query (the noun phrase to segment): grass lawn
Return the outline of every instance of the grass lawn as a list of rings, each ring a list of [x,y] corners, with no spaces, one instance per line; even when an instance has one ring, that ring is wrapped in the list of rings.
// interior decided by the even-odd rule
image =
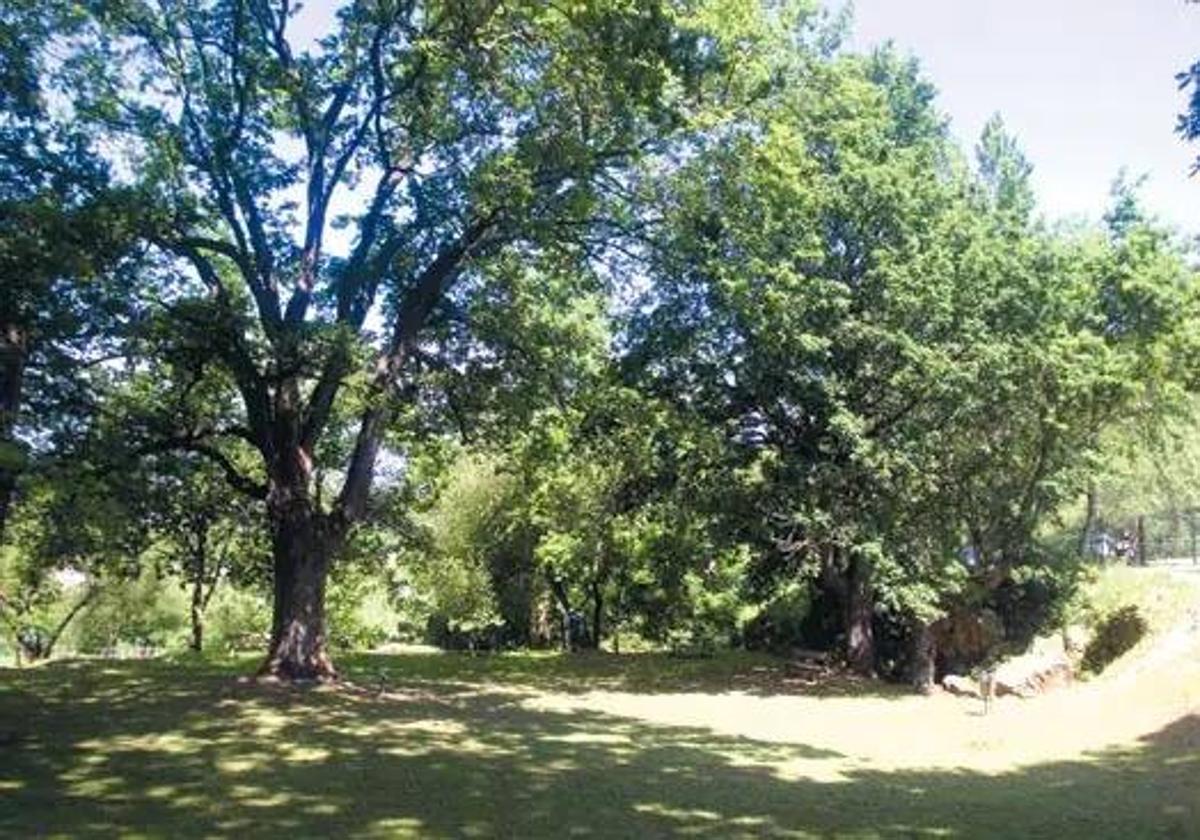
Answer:
[[[246,682],[253,661],[64,661],[24,671],[0,670],[0,837],[224,836],[643,837],[678,835],[718,837],[1200,837],[1200,626],[1088,683],[1032,701],[1002,699],[987,717],[972,701],[945,696],[919,698],[880,684],[842,679],[813,683],[778,661],[742,654],[687,661],[653,654],[577,656],[522,654],[483,656],[423,653],[346,656],[339,660],[348,684],[336,687],[298,688]]]
[[[1140,681],[1105,687],[1087,686],[1037,701],[1003,703],[986,718],[971,703],[946,697],[922,700],[864,684],[831,697],[803,693],[769,695],[755,687],[787,684],[780,667],[738,657],[684,663],[656,658],[425,655],[347,658],[342,665],[360,687],[297,689],[239,682],[249,664],[78,661],[0,675],[0,836],[509,836],[599,836],[1095,837],[1200,836],[1200,716],[1156,705],[1127,716],[1114,703],[1138,702]]]

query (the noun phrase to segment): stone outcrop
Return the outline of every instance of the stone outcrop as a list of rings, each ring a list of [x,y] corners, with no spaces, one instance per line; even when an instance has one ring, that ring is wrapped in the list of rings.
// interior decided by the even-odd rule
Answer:
[[[1079,636],[1064,632],[1035,639],[1026,653],[1002,661],[992,669],[994,696],[1012,696],[1028,698],[1068,686],[1073,682],[1075,670],[1073,655]],[[942,683],[944,690],[957,696],[980,698],[982,693],[978,680],[971,677],[951,674],[943,678]]]
[[[981,696],[977,683],[969,677],[960,675],[955,675],[951,674],[944,677],[942,681],[942,686],[948,693],[959,696],[978,698]]]
[[[1088,627],[1081,625],[1072,625],[1065,628],[1062,632],[1063,644],[1065,651],[1072,661],[1077,662],[1081,660],[1093,636],[1093,634]]]
[[[1061,637],[1054,637],[1058,639],[1057,646],[1049,642],[1041,646],[1036,642],[1030,652],[1003,662],[995,670],[995,690],[997,696],[1010,695],[1026,698],[1033,697],[1072,684],[1074,670],[1062,644]]]

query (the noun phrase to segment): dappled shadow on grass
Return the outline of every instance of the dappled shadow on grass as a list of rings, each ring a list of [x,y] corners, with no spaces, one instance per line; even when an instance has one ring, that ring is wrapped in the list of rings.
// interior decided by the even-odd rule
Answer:
[[[734,651],[707,658],[685,658],[663,653],[614,654],[595,652],[569,654],[520,652],[476,655],[467,653],[415,652],[399,654],[364,653],[339,657],[338,666],[355,681],[383,684],[425,682],[434,685],[496,685],[573,694],[599,690],[657,694],[697,693],[708,694],[735,692],[761,696],[799,694],[808,696],[898,698],[912,693],[904,686],[859,677],[838,669],[813,667],[767,655]]]
[[[0,673],[0,728],[22,735],[0,753],[0,836],[111,836],[128,830],[149,836],[556,836],[836,836],[1191,837],[1200,825],[1200,716],[1186,717],[1132,747],[993,776],[963,770],[880,771],[831,750],[718,735],[701,728],[661,726],[601,713],[539,711],[520,690],[436,686],[426,679],[388,685],[306,689],[239,682],[228,669],[145,663],[93,663]]]

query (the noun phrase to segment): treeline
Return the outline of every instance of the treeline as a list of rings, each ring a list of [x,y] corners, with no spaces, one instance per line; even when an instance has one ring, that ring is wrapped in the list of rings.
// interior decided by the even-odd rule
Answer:
[[[973,654],[954,641],[991,620],[1017,641],[1048,621],[1071,586],[1079,548],[1045,536],[1102,472],[1104,448],[1117,433],[1154,438],[1187,410],[1197,368],[1196,284],[1185,243],[1141,213],[1133,186],[1119,180],[1101,227],[1051,225],[1038,216],[1028,163],[997,117],[969,155],[957,148],[918,65],[887,48],[863,57],[841,49],[842,22],[787,3],[348,3],[318,44],[295,42],[287,3],[192,0],[181,4],[16,4],[5,12],[4,206],[0,252],[5,288],[4,504],[4,616],[20,625],[17,591],[33,592],[55,566],[100,582],[162,566],[188,586],[194,647],[203,644],[203,612],[221,582],[270,594],[266,671],[288,677],[329,676],[326,586],[381,586],[412,630],[446,646],[607,645],[647,641],[694,650],[726,645],[834,648],[855,671],[905,676],[921,687]]]
[[[487,637],[520,644],[566,638],[573,620],[578,644],[592,647],[623,632],[664,642],[839,648],[855,668],[932,680],[937,645],[990,610],[1011,640],[1027,639],[1069,595],[1078,556],[1075,545],[1040,539],[1078,499],[1090,476],[1104,475],[1113,435],[1142,436],[1176,412],[1190,378],[1194,281],[1178,244],[1139,215],[1130,193],[1119,186],[1104,230],[1055,230],[1036,220],[1026,164],[997,121],[988,125],[971,167],[949,143],[929,92],[911,66],[885,54],[821,64],[822,98],[811,98],[814,79],[786,89],[651,190],[662,216],[652,264],[633,299],[616,313],[582,296],[576,305],[594,322],[592,358],[566,359],[558,342],[559,381],[513,434],[471,445],[453,463],[431,511],[429,563],[490,584],[493,597],[444,614]]]

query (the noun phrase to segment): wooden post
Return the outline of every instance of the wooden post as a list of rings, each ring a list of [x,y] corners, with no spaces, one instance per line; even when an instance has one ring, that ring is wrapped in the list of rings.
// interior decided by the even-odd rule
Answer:
[[[989,713],[995,694],[995,677],[996,675],[995,666],[991,666],[984,669],[980,674],[979,684],[981,697],[983,704],[985,715]]]
[[[1197,547],[1196,511],[1194,509],[1189,512],[1189,522],[1191,541],[1191,557],[1194,566],[1200,563],[1200,558],[1198,558]]]
[[[1147,565],[1147,551],[1146,542],[1145,519],[1144,515],[1139,515],[1137,519],[1137,554],[1138,564],[1143,567]]]

